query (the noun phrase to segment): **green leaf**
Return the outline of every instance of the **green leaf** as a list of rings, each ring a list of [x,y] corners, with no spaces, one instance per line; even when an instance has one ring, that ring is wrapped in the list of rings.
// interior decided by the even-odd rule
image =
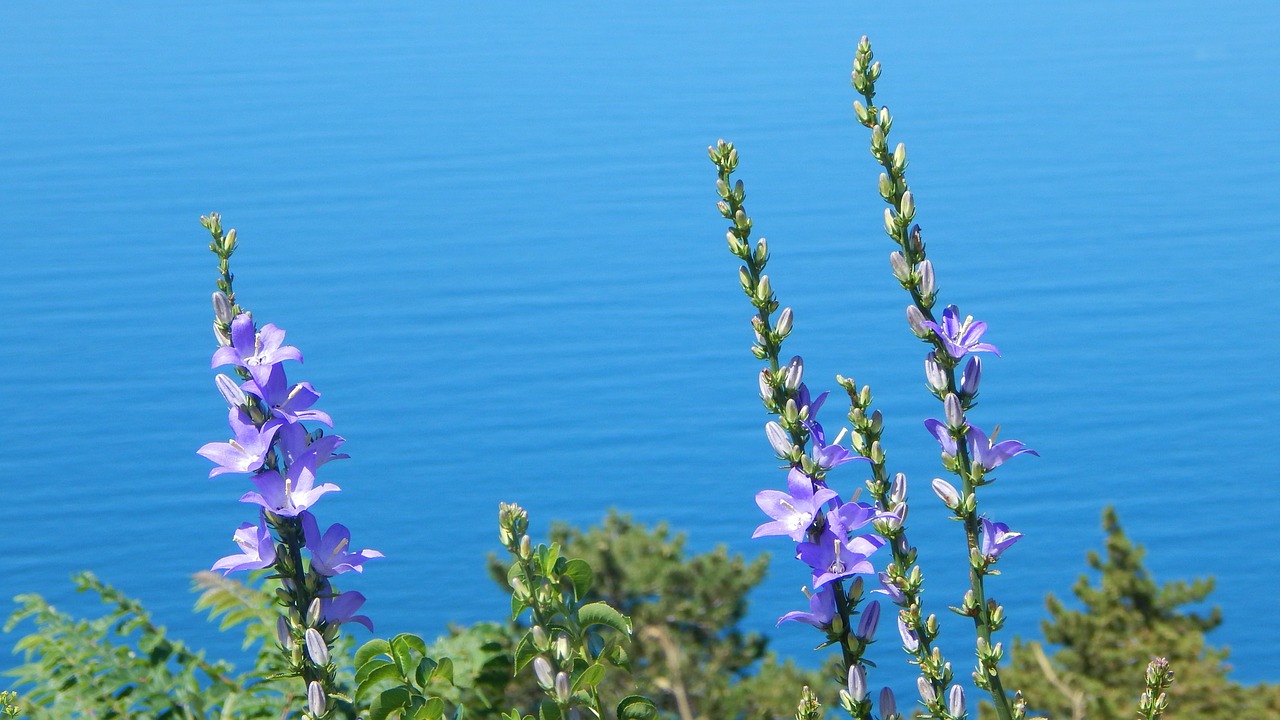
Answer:
[[[420,654],[427,655],[427,646],[424,640],[419,636],[409,633],[403,633],[396,636],[391,641],[394,646],[397,642],[405,645],[415,650]]]
[[[617,717],[621,720],[652,720],[658,716],[657,709],[649,699],[638,695],[631,695],[622,699],[617,706]]]
[[[354,678],[357,683],[361,683],[374,672],[385,669],[387,667],[395,667],[395,663],[390,660],[382,658],[371,660],[360,666],[357,670]]]
[[[594,573],[590,565],[584,560],[575,558],[568,561],[565,567],[564,574],[572,581],[574,590],[574,598],[577,602],[584,598],[592,586],[594,579]]]
[[[385,640],[380,638],[376,638],[364,644],[356,653],[354,657],[354,666],[358,669],[380,654],[390,654],[390,644]]]
[[[379,683],[387,681],[394,681],[398,684],[403,681],[399,670],[395,664],[390,662],[386,662],[359,682],[355,695],[357,702],[368,695]]]
[[[440,697],[431,697],[426,702],[414,715],[414,720],[442,720],[445,707],[444,702]]]
[[[514,671],[517,673],[522,669],[536,657],[537,651],[533,644],[531,634],[526,633],[517,646],[514,653]]]
[[[454,680],[454,665],[452,660],[447,657],[443,657],[439,662],[431,676],[431,680],[442,679],[446,682],[452,685]]]
[[[588,627],[592,625],[603,625],[614,629],[626,635],[630,635],[632,631],[630,620],[615,609],[603,602],[596,602],[582,606],[578,611],[579,620],[583,627]]]
[[[419,663],[414,674],[414,678],[418,687],[425,689],[437,667],[437,662],[433,659],[429,657],[424,657]]]
[[[598,663],[589,666],[574,678],[571,691],[575,692],[584,688],[593,689],[601,682],[605,675],[605,667]]]
[[[403,687],[398,687],[381,692],[369,705],[369,720],[385,720],[392,712],[405,710],[410,704],[412,700],[412,696],[409,690]]]
[[[403,634],[392,639],[391,644],[392,655],[395,659],[396,664],[404,678],[408,679],[416,668],[417,664],[412,651],[414,648],[412,643],[406,640]]]
[[[563,720],[563,714],[560,708],[556,703],[549,700],[544,700],[540,702],[539,711],[539,720]]]

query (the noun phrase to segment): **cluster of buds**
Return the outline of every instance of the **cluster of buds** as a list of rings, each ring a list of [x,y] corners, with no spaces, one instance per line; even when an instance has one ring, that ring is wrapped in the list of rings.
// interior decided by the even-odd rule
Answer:
[[[1157,657],[1151,660],[1145,671],[1145,689],[1139,701],[1139,710],[1140,720],[1158,720],[1168,708],[1169,700],[1167,690],[1173,685],[1174,675],[1167,658]]]

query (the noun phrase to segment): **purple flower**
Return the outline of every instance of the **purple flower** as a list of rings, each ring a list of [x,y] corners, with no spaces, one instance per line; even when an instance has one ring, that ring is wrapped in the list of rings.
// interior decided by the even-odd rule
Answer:
[[[854,461],[870,461],[869,458],[854,455],[852,451],[840,444],[844,436],[844,430],[831,445],[827,445],[825,441],[825,434],[821,425],[815,421],[805,421],[804,425],[809,431],[814,444],[812,456],[815,462],[825,471],[846,463]]]
[[[829,628],[834,617],[836,609],[835,605],[834,588],[828,585],[819,589],[809,595],[810,610],[806,612],[800,611],[792,611],[785,614],[779,619],[777,625],[791,621],[803,622],[820,629],[825,630]]]
[[[815,590],[834,580],[857,574],[870,574],[876,571],[867,558],[886,543],[884,538],[874,535],[865,535],[848,538],[849,531],[867,523],[876,515],[874,509],[859,503],[848,503],[826,514],[827,524],[816,542],[802,542],[797,549],[797,557],[810,566],[813,573],[813,586]]]
[[[229,410],[229,424],[236,437],[228,442],[206,444],[196,452],[218,464],[209,474],[211,478],[224,473],[247,473],[254,472],[261,468],[282,420],[274,419],[267,422],[260,429],[255,426],[243,409],[236,407]]]
[[[278,448],[289,466],[312,459],[314,468],[318,468],[331,460],[349,458],[349,455],[342,453],[334,454],[335,450],[344,443],[345,439],[337,435],[325,435],[313,440],[300,424],[285,424],[280,430],[279,435]]]
[[[807,416],[809,420],[815,420],[818,413],[830,392],[824,391],[815,398],[811,397],[810,392],[806,385],[802,383],[798,388],[796,401],[797,407],[802,409],[808,406],[809,410]]]
[[[955,438],[951,436],[950,431],[946,423],[933,418],[929,418],[924,421],[925,428],[937,439],[941,446],[942,452],[952,456],[956,456],[958,447]]]
[[[320,397],[310,383],[304,382],[288,387],[283,365],[275,364],[268,369],[262,383],[251,381],[244,383],[243,389],[260,397],[276,416],[292,424],[302,421],[314,421],[332,427],[331,417],[322,411],[310,409]]]
[[[287,360],[303,361],[301,353],[296,347],[283,345],[285,332],[270,323],[255,333],[252,317],[247,313],[242,313],[234,318],[231,324],[231,345],[219,348],[213,355],[212,368],[230,364],[246,368],[260,388],[267,381],[267,374],[272,366]]]
[[[952,358],[957,360],[963,357],[966,353],[991,352],[999,356],[999,351],[994,345],[979,342],[987,327],[986,322],[975,322],[970,315],[961,323],[958,318],[958,308],[954,305],[948,305],[944,311],[941,325],[932,321],[923,321],[921,325],[932,330],[942,342],[947,352]]]
[[[385,557],[379,551],[367,549],[354,553],[348,552],[350,541],[350,531],[342,524],[334,524],[321,536],[315,517],[310,512],[304,512],[299,515],[304,532],[306,548],[311,552],[311,568],[321,575],[328,577],[351,571],[362,572],[362,565],[368,559]]]
[[[313,464],[308,457],[290,466],[284,478],[274,470],[255,475],[252,480],[259,492],[247,492],[240,498],[241,502],[258,504],[277,515],[285,517],[295,517],[315,503],[323,494],[340,490],[339,486],[329,483],[314,485],[315,477]]]
[[[1009,526],[1003,523],[993,522],[986,518],[980,518],[982,526],[982,535],[981,550],[983,555],[993,560],[999,557],[1006,549],[1014,544],[1022,537],[1021,533],[1009,531]]]
[[[362,594],[356,591],[350,591],[331,596],[332,590],[326,581],[321,589],[321,616],[326,622],[333,623],[355,622],[364,626],[372,632],[374,628],[369,617],[354,614],[364,603],[366,599]]]
[[[915,652],[919,646],[919,639],[915,631],[909,628],[906,624],[901,615],[898,617],[898,627],[903,647],[910,652]]]
[[[881,589],[872,590],[871,592],[885,594],[896,604],[902,605],[905,601],[905,595],[901,589],[892,580],[887,573],[882,572],[878,574],[878,578],[881,585]]]
[[[1039,456],[1037,452],[1027,447],[1020,441],[1010,440],[994,443],[990,440],[982,430],[974,426],[970,426],[966,437],[967,443],[972,459],[986,470],[991,470],[999,466],[1012,457],[1025,453]]]
[[[813,481],[794,467],[788,474],[788,493],[774,490],[764,490],[756,494],[756,504],[774,520],[760,525],[753,533],[753,538],[771,535],[786,535],[796,542],[800,542],[818,514],[822,505],[837,496],[836,492],[827,488],[815,488]]]
[[[218,560],[211,569],[224,571],[224,575],[234,571],[260,569],[274,564],[276,556],[274,539],[265,524],[265,519],[260,517],[259,524],[243,523],[234,534],[233,539],[242,550],[241,554],[228,556]]]

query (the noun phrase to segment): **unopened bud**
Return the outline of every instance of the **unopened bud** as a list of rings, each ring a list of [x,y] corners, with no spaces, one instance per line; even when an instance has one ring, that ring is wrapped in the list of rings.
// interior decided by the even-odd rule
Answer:
[[[958,430],[965,427],[966,423],[961,404],[957,395],[953,393],[948,393],[944,400],[944,409],[945,419],[948,427],[953,430]]]
[[[889,497],[891,503],[896,504],[903,502],[906,498],[907,492],[907,478],[904,473],[898,472],[894,477],[891,483]]]
[[[898,621],[898,627],[903,647],[909,652],[915,652],[919,646],[919,641],[915,632],[908,627],[900,614]]]
[[[885,208],[884,215],[884,230],[890,237],[897,238],[897,220],[893,210],[890,208]]]
[[[779,316],[778,320],[775,327],[775,333],[780,337],[785,337],[790,333],[793,321],[793,313],[792,308],[788,307],[783,309]]]
[[[737,256],[741,256],[744,254],[745,244],[731,231],[726,231],[726,241],[731,252]]]
[[[891,720],[897,713],[896,700],[893,692],[889,687],[884,687],[879,696],[880,712],[882,720]]]
[[[924,248],[920,226],[917,224],[912,226],[907,237],[907,248],[914,254],[918,255],[922,253]]]
[[[568,673],[562,672],[557,673],[554,679],[554,688],[557,699],[560,703],[567,703],[570,697],[570,685]]]
[[[772,294],[770,281],[768,275],[761,275],[755,290],[755,296],[757,300],[762,303],[767,301],[771,298]]]
[[[218,390],[230,407],[237,407],[246,404],[247,400],[244,392],[235,382],[232,378],[224,374],[219,374],[215,376],[215,383]]]
[[[885,138],[884,131],[880,125],[878,125],[873,128],[871,142],[873,149],[878,148],[883,148],[885,144]],[[880,114],[884,114],[883,108]]]
[[[310,628],[320,624],[322,612],[320,598],[315,598],[309,603],[306,614],[306,623]]]
[[[929,680],[922,676],[917,678],[917,688],[922,701],[926,706],[930,706],[936,701],[937,697],[935,690]]]
[[[878,624],[880,616],[880,603],[877,601],[872,601],[863,611],[860,617],[858,628],[856,633],[859,638],[866,642],[873,640]]]
[[[533,660],[533,667],[536,680],[543,689],[547,690],[552,689],[554,682],[551,665],[546,658],[539,656]]]
[[[919,278],[918,289],[921,296],[926,299],[935,294],[935,279],[933,267],[931,261],[927,259],[918,264],[917,271]]]
[[[980,383],[982,370],[982,365],[980,357],[976,355],[970,355],[963,373],[960,383],[961,393],[967,398],[974,398],[977,394]]]
[[[886,129],[886,132],[892,121],[890,114],[887,107],[882,106],[879,111],[878,118],[878,124]],[[877,62],[872,65],[872,71],[879,67],[879,63]],[[874,73],[878,75],[878,71]]]
[[[529,535],[525,534],[520,538],[519,551],[519,558],[526,559],[530,557],[532,552],[531,539]]]
[[[307,655],[315,665],[323,667],[328,664],[330,658],[329,649],[321,633],[315,628],[308,628],[304,635],[306,649]]]
[[[903,283],[909,282],[910,276],[910,271],[902,252],[895,251],[890,254],[890,261],[891,267],[894,277]]]
[[[925,363],[925,368],[926,382],[929,388],[936,393],[941,393],[946,391],[948,386],[948,378],[945,370],[937,361],[935,353],[931,352],[926,356]]]
[[[964,689],[960,684],[952,685],[948,693],[948,713],[952,716],[958,718],[964,715],[966,711],[966,702]]]
[[[919,309],[914,305],[909,305],[906,310],[906,314],[909,326],[914,334],[918,337],[923,339],[928,337],[932,331],[924,326],[925,318]]]
[[[768,255],[767,240],[762,236],[757,242],[754,257],[755,262],[757,266],[762,266],[766,263]]]
[[[900,203],[899,210],[901,216],[905,222],[910,222],[914,215],[915,211],[913,193],[908,190],[903,195]]]
[[[849,669],[847,680],[847,688],[850,696],[856,701],[862,701],[865,697],[867,693],[866,688],[866,673],[864,668],[858,664],[853,664]]]
[[[793,446],[789,436],[777,421],[770,421],[765,425],[766,435],[771,446],[779,456],[785,457],[791,454]]]
[[[932,482],[932,488],[935,493],[949,509],[955,510],[958,506],[960,502],[960,497],[958,492],[955,487],[945,480],[938,478],[934,478]]]
[[[899,143],[896,147],[893,156],[893,165],[894,169],[900,172],[906,168],[907,164],[907,158],[905,145],[903,143]]]
[[[212,302],[215,318],[220,322],[226,324],[230,324],[233,319],[229,299],[222,291],[217,291],[212,294]]]
[[[804,362],[800,356],[794,356],[790,361],[786,369],[786,373],[784,383],[788,391],[793,392],[798,390],[803,379]]]
[[[553,652],[558,661],[562,664],[566,663],[569,659],[571,655],[571,648],[568,636],[563,633],[558,633],[553,645]]]
[[[859,101],[855,100],[853,104],[855,115],[861,123],[867,123],[868,112],[865,106]]]
[[[767,400],[772,400],[775,393],[774,389],[770,383],[772,376],[771,372],[767,368],[761,370],[759,377],[759,386],[762,399]]]
[[[278,615],[276,625],[277,639],[279,644],[286,649],[292,649],[294,642],[290,626],[286,618]]]
[[[548,636],[544,627],[540,625],[534,625],[531,631],[531,635],[534,647],[540,651],[545,651],[548,646]]]
[[[321,684],[317,681],[313,680],[308,684],[307,693],[307,699],[308,709],[313,716],[317,718],[322,717],[325,713],[327,709],[327,698],[324,690]]]
[[[213,328],[216,342],[223,347],[231,345],[231,341],[229,333],[223,328],[226,327],[217,321],[214,321]]]
[[[881,196],[888,201],[893,199],[894,195],[894,184],[887,174],[881,173],[878,180],[878,189]]]

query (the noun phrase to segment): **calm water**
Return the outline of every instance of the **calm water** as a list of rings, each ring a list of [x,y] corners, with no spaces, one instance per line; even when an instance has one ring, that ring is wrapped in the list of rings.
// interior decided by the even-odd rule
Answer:
[[[937,471],[935,446],[920,424],[937,406],[920,388],[920,347],[900,321],[904,299],[889,275],[865,131],[853,122],[847,76],[857,36],[870,33],[886,68],[880,98],[894,109],[944,298],[988,320],[1005,357],[989,364],[977,421],[1032,444],[1043,458],[1015,460],[989,494],[988,511],[1026,533],[994,585],[1018,633],[1036,633],[1046,591],[1065,596],[1100,538],[1099,509],[1113,503],[1161,580],[1215,575],[1227,623],[1210,639],[1231,646],[1238,680],[1276,679],[1280,496],[1276,484],[1278,249],[1280,12],[1270,3],[1110,3],[1062,11],[1007,2],[977,10],[930,2],[896,14],[851,3],[746,4],[738,17],[684,3],[450,6],[388,2],[356,13],[346,3],[231,4],[209,13],[160,3],[84,4],[0,6],[0,307],[5,308],[1,415],[0,595],[37,591],[72,609],[88,609],[66,578],[86,567],[145,601],[176,632],[221,654],[237,648],[190,612],[189,575],[231,551],[231,530],[248,517],[239,480],[208,481],[197,447],[227,434],[208,364],[213,260],[196,216],[217,208],[243,240],[235,265],[241,300],[305,351],[308,364],[293,377],[313,381],[354,459],[325,468],[344,491],[321,506],[322,518],[352,525],[357,541],[390,556],[356,581],[381,632],[440,633],[448,623],[501,618],[506,604],[484,573],[500,499],[525,502],[539,531],[555,518],[588,524],[612,506],[689,531],[691,547],[786,554],[786,543],[747,540],[761,518],[751,496],[781,482],[762,434],[746,304],[724,245],[705,146],[722,136],[739,144],[752,215],[774,250],[773,285],[798,315],[790,350],[807,356],[813,385],[839,372],[874,385],[894,465],[914,479],[913,537],[923,550],[934,610],[961,596],[960,536],[925,487]],[[769,630],[778,614],[801,605],[802,567],[781,557],[753,601],[750,626]],[[799,627],[775,631],[776,647],[809,663],[815,636]],[[954,628],[951,658],[964,667],[964,633]]]

